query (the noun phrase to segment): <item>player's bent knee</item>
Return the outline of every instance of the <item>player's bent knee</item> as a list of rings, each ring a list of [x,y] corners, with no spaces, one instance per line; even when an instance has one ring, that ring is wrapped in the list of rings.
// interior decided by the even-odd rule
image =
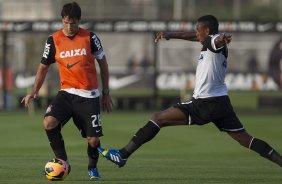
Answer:
[[[99,137],[87,137],[87,140],[89,144],[93,147],[97,147],[98,146],[100,142]]]
[[[49,130],[53,129],[59,125],[59,121],[55,118],[51,116],[47,116],[46,118],[45,116],[43,123],[45,130]]]

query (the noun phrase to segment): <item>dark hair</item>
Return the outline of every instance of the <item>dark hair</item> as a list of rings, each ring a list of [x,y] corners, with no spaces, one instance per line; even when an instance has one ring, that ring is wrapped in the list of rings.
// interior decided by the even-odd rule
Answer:
[[[198,18],[197,22],[201,22],[202,23],[209,28],[209,34],[217,34],[218,32],[218,28],[219,24],[217,18],[212,15],[206,15],[204,16],[203,16],[199,18]]]
[[[73,3],[68,3],[63,6],[61,13],[61,17],[63,18],[67,16],[70,18],[68,19],[75,19],[80,20],[81,16],[81,9],[79,5],[75,2],[71,2]]]

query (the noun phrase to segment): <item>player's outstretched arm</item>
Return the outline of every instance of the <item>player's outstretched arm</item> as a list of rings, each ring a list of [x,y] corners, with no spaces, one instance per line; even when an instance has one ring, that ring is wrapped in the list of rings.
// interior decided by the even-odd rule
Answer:
[[[164,39],[168,40],[171,39],[181,39],[191,41],[198,41],[196,34],[196,32],[157,32],[155,39],[156,44],[159,40]]]
[[[221,33],[220,35],[215,38],[215,44],[217,48],[227,45],[231,42],[232,38],[232,35],[230,34],[225,33]]]
[[[36,98],[38,94],[38,92],[41,87],[43,83],[45,78],[48,71],[49,65],[40,64],[37,70],[37,72],[34,85],[33,89],[31,93],[26,95],[22,100],[21,103],[24,103],[25,107],[28,107],[30,100]]]

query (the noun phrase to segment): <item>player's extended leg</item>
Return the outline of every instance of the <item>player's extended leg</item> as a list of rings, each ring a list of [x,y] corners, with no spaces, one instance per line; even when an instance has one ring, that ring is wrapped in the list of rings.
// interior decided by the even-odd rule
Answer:
[[[109,150],[105,150],[101,147],[99,148],[99,152],[108,159],[119,166],[120,167],[124,166],[126,162],[126,159],[134,152],[143,144],[153,139],[157,134],[161,128],[167,126],[182,125],[186,125],[187,123],[187,117],[179,108],[171,107],[161,112],[154,113],[149,122],[143,127],[139,129],[126,146],[119,150],[115,150],[111,149]]]
[[[179,108],[172,107],[160,112],[154,113],[150,120],[143,128],[139,129],[128,144],[123,148],[120,151],[123,158],[127,158],[136,150],[143,144],[149,141],[154,138],[162,127],[169,126],[181,125],[185,125],[187,124],[187,120],[186,116]]]
[[[54,153],[56,158],[59,158],[65,160],[68,165],[68,173],[70,173],[71,169],[71,167],[68,161],[66,152],[63,138],[61,132],[61,124],[55,117],[51,116],[46,116],[44,119],[43,123],[46,133],[47,136],[50,143],[50,145]],[[45,171],[43,171],[43,174],[45,174]]]
[[[88,169],[88,173],[90,177],[91,180],[95,180],[100,178],[100,176],[98,171],[97,166],[99,155],[99,153],[97,149],[100,145],[100,142],[99,137],[87,137],[88,145],[87,152],[89,160]]]
[[[241,145],[254,151],[261,155],[263,157],[277,164],[281,167],[282,167],[282,158],[280,154],[272,148],[269,144],[264,141],[251,136],[245,131],[243,132],[228,132],[228,133],[234,140],[238,141]]]
[[[64,160],[67,161],[67,155],[65,149],[64,141],[61,132],[61,125],[59,121],[57,119],[52,116],[46,116],[43,123],[50,145],[56,157]]]

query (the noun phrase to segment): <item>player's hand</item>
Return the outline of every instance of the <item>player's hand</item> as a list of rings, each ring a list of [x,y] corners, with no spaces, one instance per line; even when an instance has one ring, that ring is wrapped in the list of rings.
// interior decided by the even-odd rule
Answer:
[[[220,41],[221,39],[223,43],[224,41],[225,45],[227,45],[231,42],[232,38],[232,35],[231,34],[223,33],[221,34],[220,34],[219,38],[220,36]]]
[[[104,112],[106,110],[107,112],[111,112],[113,107],[113,104],[111,96],[108,94],[104,94],[106,95],[102,95],[102,108]]]
[[[35,99],[37,96],[37,94],[30,94],[26,95],[22,100],[21,103],[24,103],[24,106],[26,107],[30,106],[29,105],[30,100]]]
[[[163,39],[169,40],[170,39],[168,33],[162,32],[157,32],[155,39],[155,43],[156,43],[160,40]]]
[[[232,38],[232,35],[230,34],[225,33],[221,33],[220,35],[216,37],[215,41],[215,45],[218,47],[226,46],[227,45],[231,42]]]

